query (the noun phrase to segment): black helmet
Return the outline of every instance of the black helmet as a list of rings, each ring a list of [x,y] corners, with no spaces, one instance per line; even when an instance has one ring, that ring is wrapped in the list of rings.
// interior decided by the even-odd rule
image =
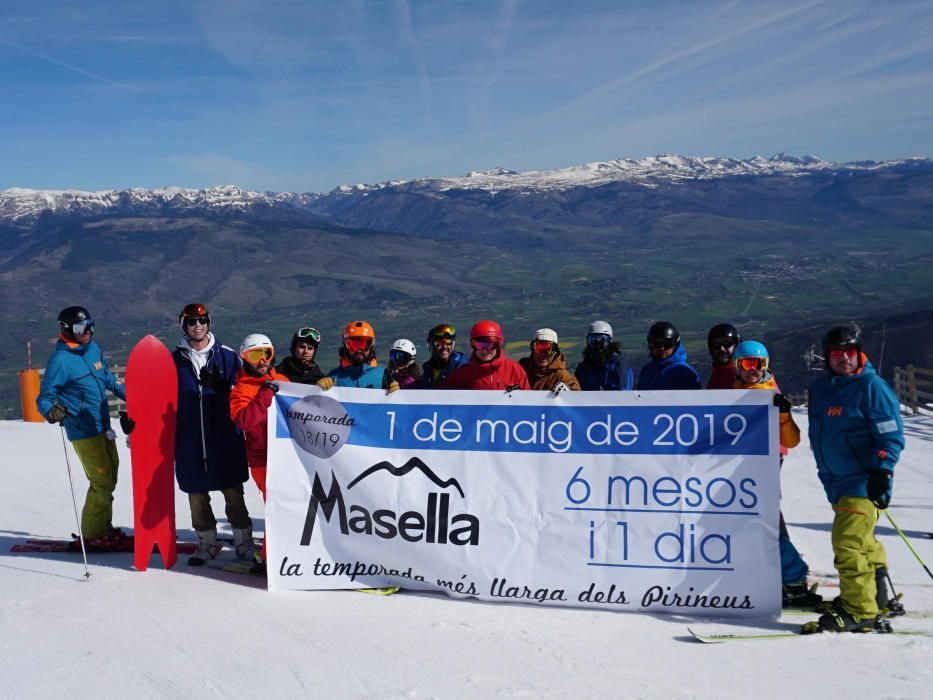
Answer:
[[[714,326],[709,330],[707,341],[709,347],[714,339],[725,338],[730,338],[734,340],[736,345],[742,342],[742,337],[740,332],[734,325],[727,323],[721,323]]]
[[[70,306],[62,310],[59,314],[57,319],[62,333],[65,337],[71,340],[75,340],[74,324],[86,323],[88,328],[93,332],[93,321],[88,310],[80,306]]]
[[[855,322],[850,322],[831,329],[824,334],[821,345],[822,345],[823,355],[827,368],[829,367],[829,354],[831,348],[844,348],[855,347],[859,354],[859,366],[861,366],[861,357],[862,335],[860,327]]]
[[[649,329],[647,337],[649,341],[654,340],[672,339],[676,344],[680,339],[679,333],[674,325],[666,321],[658,321],[652,325]]]

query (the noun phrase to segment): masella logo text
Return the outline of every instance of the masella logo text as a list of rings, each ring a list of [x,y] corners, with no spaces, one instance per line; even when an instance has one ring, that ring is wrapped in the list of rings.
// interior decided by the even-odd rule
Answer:
[[[451,514],[451,494],[445,491],[428,491],[425,504],[421,508],[397,512],[389,508],[370,508],[356,503],[346,503],[350,495],[345,496],[333,470],[329,490],[325,490],[319,474],[315,471],[303,533],[299,544],[308,546],[317,521],[319,511],[329,526],[335,518],[340,531],[344,535],[376,536],[387,540],[399,538],[409,542],[422,542],[431,544],[478,545],[480,524],[477,517],[469,513]],[[385,472],[396,478],[402,478],[416,470],[441,489],[454,488],[462,500],[465,493],[456,478],[442,480],[419,458],[412,458],[399,468],[384,460],[368,468],[346,486],[347,493],[362,481],[380,472]]]

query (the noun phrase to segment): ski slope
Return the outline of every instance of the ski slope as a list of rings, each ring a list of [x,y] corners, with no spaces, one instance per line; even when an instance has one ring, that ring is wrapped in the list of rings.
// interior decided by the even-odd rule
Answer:
[[[0,421],[0,440],[5,447],[4,487],[0,495],[0,643],[5,666],[0,678],[0,697],[139,698],[248,697],[394,698],[585,697],[666,698],[763,698],[829,696],[849,698],[929,698],[933,692],[933,636],[831,635],[704,645],[689,638],[686,626],[719,631],[787,630],[810,618],[789,616],[739,625],[665,616],[456,601],[441,595],[404,592],[386,597],[350,592],[268,593],[262,579],[215,571],[192,573],[181,559],[173,570],[163,570],[156,556],[145,573],[132,569],[132,553],[89,555],[91,578],[86,581],[80,554],[13,554],[9,547],[29,537],[67,537],[76,527],[58,426]],[[783,472],[783,510],[793,538],[814,572],[833,572],[830,539],[831,511],[818,480],[806,440],[806,414],[794,411],[805,438],[786,460]],[[933,416],[906,417],[907,448],[897,469],[892,515],[929,566],[933,560],[933,435]],[[894,620],[895,628],[933,633],[933,582],[883,517],[877,531],[886,548],[893,576],[911,616]],[[132,496],[128,450],[120,443],[121,479],[116,492],[114,524],[132,529]],[[175,503],[180,538],[193,540],[186,496],[179,492]],[[247,500],[257,530],[262,530],[262,501],[253,483],[248,483]],[[80,505],[87,481],[68,446]],[[213,503],[219,520],[224,513],[219,493]]]

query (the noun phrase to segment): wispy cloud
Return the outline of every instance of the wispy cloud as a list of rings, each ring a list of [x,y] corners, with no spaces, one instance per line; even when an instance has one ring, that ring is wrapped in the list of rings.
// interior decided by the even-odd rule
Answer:
[[[71,71],[110,85],[123,89],[138,92],[139,88],[129,84],[113,80],[71,64],[65,62],[31,49],[9,40],[0,38],[0,43],[8,46],[46,62],[62,67]]]

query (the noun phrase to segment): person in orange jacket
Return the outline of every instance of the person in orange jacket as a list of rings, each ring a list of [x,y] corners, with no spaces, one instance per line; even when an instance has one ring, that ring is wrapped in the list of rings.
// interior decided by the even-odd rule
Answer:
[[[470,341],[473,352],[468,363],[456,369],[437,386],[441,389],[501,390],[510,391],[515,389],[530,390],[527,374],[518,363],[505,357],[503,350],[504,346],[504,338],[502,330],[498,323],[488,320],[476,322],[471,330]]]
[[[775,391],[775,404],[779,409],[779,436],[781,463],[789,450],[800,443],[800,432],[791,414],[791,404],[781,393],[769,365],[768,351],[762,343],[755,341],[743,341],[737,345],[733,354],[736,378],[733,385],[734,389],[762,389]],[[783,515],[779,511],[779,547],[781,562],[782,586],[782,607],[801,607],[814,608],[823,602],[821,596],[807,586],[809,568],[790,539]]]

